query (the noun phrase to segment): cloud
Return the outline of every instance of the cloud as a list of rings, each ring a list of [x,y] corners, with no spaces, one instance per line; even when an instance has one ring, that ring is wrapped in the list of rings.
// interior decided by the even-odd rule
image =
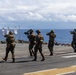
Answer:
[[[70,15],[72,16],[67,16],[67,20],[74,22],[76,22],[76,15]]]
[[[13,21],[28,20],[33,20],[48,21],[60,21],[67,22],[69,21],[76,22],[76,0],[58,0],[60,1],[56,0],[32,0],[32,3],[31,0],[26,1],[28,0],[0,0],[0,21],[4,19],[4,20],[9,21]]]

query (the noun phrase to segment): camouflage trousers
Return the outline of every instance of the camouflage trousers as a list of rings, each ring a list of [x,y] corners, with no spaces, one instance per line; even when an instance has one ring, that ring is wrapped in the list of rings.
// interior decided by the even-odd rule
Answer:
[[[29,46],[29,50],[30,56],[34,55],[33,46],[34,48],[34,43],[30,43]]]
[[[9,52],[11,52],[13,61],[15,61],[15,57],[14,52],[15,45],[9,44],[8,44],[6,48],[5,60],[7,61],[8,56]]]
[[[42,45],[35,45],[34,52],[34,60],[38,59],[37,58],[37,52],[39,51],[41,55],[43,60],[45,59],[43,54],[42,51]]]
[[[54,41],[50,41],[49,39],[48,48],[50,52],[50,55],[53,55],[53,53]]]
[[[76,42],[74,41],[72,41],[71,45],[74,50],[75,53],[76,51]]]

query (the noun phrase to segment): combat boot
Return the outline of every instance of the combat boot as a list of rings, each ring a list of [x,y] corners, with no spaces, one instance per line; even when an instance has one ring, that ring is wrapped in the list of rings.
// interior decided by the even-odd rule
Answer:
[[[1,58],[5,61],[7,61],[7,59],[5,58]]]
[[[75,47],[74,52],[76,52],[76,48]]]
[[[14,63],[15,62],[15,58],[11,58],[14,60],[12,62]]]
[[[44,61],[46,59],[44,58],[40,61]]]
[[[53,56],[53,52],[51,52],[50,56]]]
[[[35,59],[33,59],[33,61],[38,61]]]

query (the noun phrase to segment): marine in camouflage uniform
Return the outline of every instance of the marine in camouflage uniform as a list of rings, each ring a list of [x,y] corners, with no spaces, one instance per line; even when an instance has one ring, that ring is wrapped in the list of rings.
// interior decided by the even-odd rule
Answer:
[[[28,34],[29,42],[29,50],[30,56],[34,55],[33,47],[34,47],[36,39],[36,35],[32,32],[35,32],[31,29],[29,30],[30,32],[29,36]]]
[[[54,54],[53,53],[54,42],[56,35],[54,32],[54,30],[50,30],[52,31],[46,34],[47,36],[48,34],[49,38],[48,47],[50,52],[50,56]]]
[[[37,35],[36,38],[36,42],[34,50],[34,57],[33,61],[36,61],[37,59],[37,55],[38,49],[42,57],[42,60],[40,61],[44,61],[45,60],[44,56],[42,52],[42,46],[44,38],[43,37],[40,33],[41,33],[40,30],[38,30],[36,31]]]
[[[76,29],[74,29],[74,31],[69,32],[72,34],[73,34],[72,42],[71,45],[74,50],[75,53],[76,51]]]
[[[13,62],[15,62],[15,55],[14,54],[15,42],[14,34],[10,31],[9,34],[4,36],[5,38],[6,36],[6,44],[7,42],[6,49],[6,53],[5,58],[2,59],[6,61],[7,61],[8,55],[11,50],[12,58]]]

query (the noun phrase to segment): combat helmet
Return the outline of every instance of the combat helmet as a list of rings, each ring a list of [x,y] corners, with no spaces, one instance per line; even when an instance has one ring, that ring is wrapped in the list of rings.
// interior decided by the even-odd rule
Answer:
[[[13,32],[11,31],[9,31],[9,34],[13,34]]]
[[[73,30],[76,32],[76,29]]]
[[[35,31],[38,33],[41,33],[41,31],[39,30]]]
[[[28,30],[32,33],[33,31],[34,33],[33,29]]]
[[[54,30],[51,30],[51,33],[54,33]]]

